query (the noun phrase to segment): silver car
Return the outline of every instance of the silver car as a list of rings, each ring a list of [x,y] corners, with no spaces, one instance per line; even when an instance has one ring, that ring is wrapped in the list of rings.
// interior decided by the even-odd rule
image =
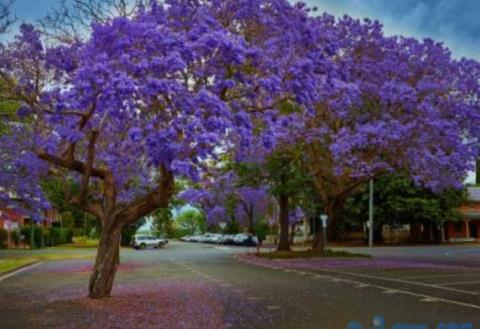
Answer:
[[[135,236],[132,240],[131,244],[133,248],[138,249],[145,249],[148,247],[159,248],[163,248],[168,241],[168,240],[162,238],[158,238],[149,236]]]

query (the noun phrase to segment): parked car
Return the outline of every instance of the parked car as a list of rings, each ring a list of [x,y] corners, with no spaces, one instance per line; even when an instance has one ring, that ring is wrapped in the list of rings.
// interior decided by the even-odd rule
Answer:
[[[258,238],[252,234],[248,233],[241,233],[236,235],[235,236],[233,240],[233,241],[235,245],[248,246],[256,246],[259,242]]]
[[[145,249],[148,247],[159,248],[163,248],[168,241],[168,240],[162,238],[158,238],[149,236],[134,236],[131,243],[132,247],[136,249]]]
[[[226,234],[222,236],[221,244],[228,245],[233,245],[234,243],[234,239],[236,235],[234,234]]]
[[[206,243],[213,243],[213,240],[215,236],[215,234],[211,233],[206,233],[199,238],[199,242]]]
[[[209,239],[208,243],[221,244],[223,239],[223,235],[221,234],[211,234]]]
[[[199,242],[201,238],[201,236],[199,235],[194,235],[190,237],[188,241],[191,242]]]
[[[193,242],[191,241],[192,237],[191,235],[187,235],[182,237],[181,236],[180,241],[187,242]]]

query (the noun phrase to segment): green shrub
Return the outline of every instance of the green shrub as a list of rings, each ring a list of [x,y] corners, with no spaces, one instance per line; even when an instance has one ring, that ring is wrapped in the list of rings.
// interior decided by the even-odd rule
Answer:
[[[39,226],[33,226],[33,232],[34,242],[33,248],[39,248],[49,246],[55,246],[72,242],[73,234],[71,230],[64,228],[47,228]],[[24,235],[24,242],[27,244],[31,244],[31,238],[32,230],[31,226],[23,226],[20,231],[20,235]],[[19,237],[17,235],[17,241],[19,241]]]
[[[85,236],[85,229],[83,228],[75,228],[71,231],[73,232],[73,237],[80,237]]]
[[[50,244],[51,246],[55,246],[63,244],[72,243],[73,233],[71,230],[64,228],[51,228],[50,231]]]
[[[177,239],[181,238],[182,237],[187,235],[191,235],[191,234],[190,230],[186,229],[181,229],[177,228],[174,232],[174,238]]]
[[[39,248],[43,245],[45,244],[44,238],[44,228],[39,226],[34,226],[33,228],[29,225],[27,226],[23,226],[20,233],[25,237],[24,242],[25,243],[30,245],[32,242],[32,230],[33,232],[33,244],[32,248]]]
[[[7,248],[8,238],[8,233],[5,229],[1,228],[0,229],[0,249],[4,249]]]
[[[20,232],[16,230],[15,230],[11,232],[10,231],[10,235],[13,242],[15,246],[18,246],[19,245],[20,237]]]
[[[266,221],[262,221],[256,224],[254,229],[257,236],[261,241],[265,240],[267,235],[270,233],[270,229]]]

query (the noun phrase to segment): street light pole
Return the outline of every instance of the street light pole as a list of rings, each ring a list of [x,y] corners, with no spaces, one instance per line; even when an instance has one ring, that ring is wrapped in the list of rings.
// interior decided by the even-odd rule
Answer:
[[[370,179],[370,184],[369,209],[369,247],[373,247],[373,235],[374,229],[373,224],[374,204],[374,192],[373,179]]]

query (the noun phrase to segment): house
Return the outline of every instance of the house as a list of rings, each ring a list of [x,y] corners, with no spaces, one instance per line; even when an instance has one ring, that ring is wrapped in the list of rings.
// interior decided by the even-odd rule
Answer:
[[[454,242],[480,241],[480,187],[467,187],[468,195],[468,199],[459,209],[463,216],[463,221],[447,221],[445,224],[445,237],[447,241]]]
[[[30,224],[33,216],[25,210],[23,210],[0,206],[0,228],[9,231],[18,230],[22,226]],[[50,227],[56,222],[60,222],[61,218],[60,214],[57,209],[53,207],[42,211],[40,217],[35,219],[36,225],[41,225],[45,227]]]
[[[25,221],[26,217],[21,211],[4,207],[0,208],[0,229],[4,229],[10,231],[17,230],[20,226],[25,225]]]

